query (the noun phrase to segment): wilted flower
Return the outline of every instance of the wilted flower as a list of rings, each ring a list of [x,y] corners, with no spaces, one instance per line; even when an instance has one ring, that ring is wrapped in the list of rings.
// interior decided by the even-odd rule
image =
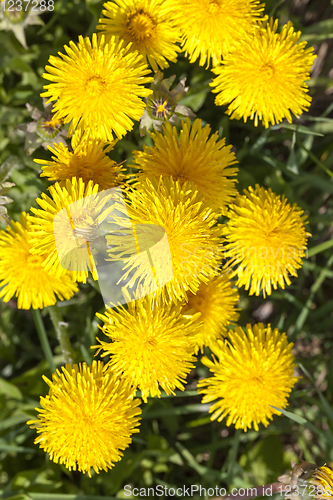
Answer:
[[[189,88],[185,86],[186,78],[182,79],[173,90],[169,91],[176,77],[175,75],[165,79],[164,80],[162,71],[155,74],[154,81],[151,85],[153,92],[146,100],[147,106],[140,120],[140,133],[142,137],[152,126],[156,130],[161,131],[163,123],[169,121],[172,125],[179,126],[182,118],[194,118],[196,115],[187,107],[177,103],[184,98]]]
[[[35,150],[41,146],[47,150],[49,145],[62,144],[67,147],[67,145],[64,138],[67,136],[67,131],[63,127],[63,122],[60,120],[54,119],[54,113],[51,112],[52,104],[45,105],[47,100],[43,98],[43,104],[44,110],[43,112],[27,103],[26,106],[33,121],[19,126],[18,129],[26,132],[25,141],[25,150],[27,155],[31,155]]]
[[[11,187],[15,186],[15,184],[10,182],[5,182],[11,171],[15,165],[16,161],[16,157],[10,156],[0,167],[0,222],[7,225],[11,222],[7,214],[7,209],[5,206],[13,201],[9,196],[5,196]]]
[[[16,5],[14,1],[10,8],[6,7],[6,2],[0,2],[0,30],[12,31],[17,39],[25,49],[28,49],[24,32],[24,28],[29,25],[45,25],[41,18],[40,20],[39,14],[43,13],[43,11],[39,9],[29,7],[25,10],[22,6],[22,1],[21,4],[21,9],[19,3]]]
[[[7,204],[12,203],[13,200],[9,197],[4,195],[8,192],[11,187],[15,186],[15,184],[10,182],[3,182],[1,183],[0,184],[0,222],[5,224],[9,224],[10,220],[7,214],[7,208],[4,206]]]

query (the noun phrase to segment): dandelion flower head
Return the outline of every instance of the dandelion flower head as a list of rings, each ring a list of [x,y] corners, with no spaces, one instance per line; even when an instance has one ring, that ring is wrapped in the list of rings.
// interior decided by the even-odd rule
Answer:
[[[99,20],[101,24],[97,26],[108,39],[108,35],[115,35],[124,40],[126,44],[131,44],[131,50],[137,50],[150,64],[154,72],[169,66],[168,61],[176,62],[177,54],[180,50],[177,44],[181,40],[179,30],[173,21],[173,11],[170,0],[116,0],[104,3],[104,9],[102,12],[105,17]]]
[[[69,272],[65,273],[61,279],[50,275],[42,265],[46,255],[34,255],[31,253],[33,234],[31,225],[27,219],[27,215],[24,211],[20,218],[20,222],[11,221],[11,226],[7,227],[6,231],[0,231],[0,295],[6,303],[15,295],[18,299],[17,305],[19,309],[40,309],[55,304],[57,300],[69,300],[78,289],[76,284],[71,278]]]
[[[114,134],[120,138],[133,128],[133,120],[139,120],[144,111],[145,105],[143,98],[151,94],[153,90],[145,88],[143,84],[151,82],[153,78],[145,76],[150,72],[142,56],[116,37],[111,37],[107,44],[103,35],[98,38],[94,33],[91,42],[89,38],[79,37],[78,45],[70,41],[69,46],[65,46],[66,55],[59,52],[60,57],[50,56],[49,63],[42,77],[53,82],[43,87],[47,90],[41,95],[49,98],[48,102],[56,101],[52,109],[55,113],[54,118],[70,124],[69,135],[73,134],[76,129],[82,132],[87,132],[91,137],[105,141],[112,141]]]
[[[104,323],[102,330],[113,342],[107,342],[99,340],[101,346],[95,346],[103,350],[103,355],[111,355],[110,364],[115,373],[127,380],[134,390],[140,389],[143,400],[147,403],[147,396],[160,397],[161,392],[160,388],[168,394],[173,394],[176,388],[183,390],[187,375],[194,366],[192,362],[195,362],[193,337],[198,327],[195,321],[199,315],[198,314],[191,318],[185,318],[181,313],[181,307],[173,307],[171,303],[164,305],[150,295],[128,303],[128,310],[121,306],[114,309],[107,309],[105,315],[96,314]]]
[[[238,168],[230,166],[237,163],[235,155],[231,150],[232,146],[225,146],[225,139],[218,140],[218,133],[210,135],[211,130],[209,125],[202,127],[201,120],[196,119],[191,127],[189,118],[183,124],[178,138],[178,130],[169,123],[165,123],[161,132],[149,133],[154,142],[154,147],[144,146],[144,151],[133,151],[135,167],[142,169],[137,176],[139,180],[158,176],[171,177],[183,185],[185,181],[191,181],[195,183],[200,193],[204,195],[207,201],[217,213],[221,213],[237,193],[235,186]]]
[[[293,344],[288,341],[285,333],[280,333],[278,329],[272,330],[270,325],[266,328],[260,323],[253,326],[247,325],[245,333],[241,327],[236,327],[235,331],[229,330],[228,335],[228,340],[218,342],[212,347],[213,361],[205,357],[201,361],[214,373],[212,377],[199,381],[198,385],[200,393],[204,394],[202,402],[206,404],[218,399],[210,408],[211,419],[220,421],[227,416],[226,426],[234,424],[236,429],[240,428],[246,431],[252,427],[258,432],[260,422],[266,427],[274,414],[281,414],[271,406],[282,409],[286,407],[289,394],[298,379],[293,374],[295,365],[292,350]]]
[[[297,276],[297,270],[302,266],[302,259],[305,255],[307,240],[310,234],[306,232],[304,224],[306,219],[301,209],[295,204],[291,206],[287,201],[284,195],[280,196],[256,184],[255,188],[250,187],[229,206],[229,220],[224,233],[226,239],[225,248],[225,257],[229,259],[226,265],[231,276],[237,276],[237,287],[245,286],[250,295],[264,293],[270,295],[273,287],[276,291],[278,286],[284,289],[286,284],[291,285],[290,276]]]
[[[136,190],[129,193],[128,216],[119,222],[120,226],[142,233],[142,244],[138,245],[131,235],[125,235],[123,228],[120,236],[107,236],[110,259],[115,261],[124,255],[123,261],[126,272],[123,277],[125,279],[131,271],[135,274],[126,286],[132,288],[136,280],[137,285],[145,288],[146,292],[158,290],[165,302],[170,300],[176,303],[185,299],[187,290],[194,293],[198,290],[200,283],[208,281],[210,276],[215,274],[220,262],[219,255],[221,249],[223,225],[216,225],[217,216],[208,205],[194,184],[188,181],[182,184],[170,178],[160,176],[160,178],[145,179]],[[145,248],[149,226],[156,240],[156,235],[166,236],[164,246],[155,245],[151,248],[152,262],[154,266],[154,276],[160,277],[159,282],[164,284],[156,288],[151,288],[154,284],[151,280],[151,263],[146,257],[146,252],[137,253],[137,246]]]
[[[50,457],[55,463],[64,464],[68,470],[78,470],[91,476],[91,468],[97,473],[101,470],[107,470],[113,467],[114,463],[122,459],[123,451],[131,442],[131,435],[139,431],[140,400],[132,398],[129,388],[120,378],[116,378],[111,371],[106,371],[102,362],[93,361],[92,366],[88,366],[84,363],[72,366],[68,364],[55,372],[51,381],[44,376],[43,378],[50,388],[48,395],[40,399],[42,409],[37,408],[39,419],[26,422],[32,427],[36,429],[39,436],[34,440]]]
[[[203,326],[199,329],[195,339],[197,349],[203,351],[204,346],[211,346],[227,332],[227,327],[238,319],[239,315],[236,308],[239,298],[239,294],[237,289],[225,275],[221,275],[212,279],[207,283],[202,283],[195,294],[189,293],[187,303],[182,310],[182,314],[188,314],[191,309],[193,313],[201,312],[201,314],[197,321],[203,322]]]
[[[44,255],[43,265],[46,270],[59,278],[69,270],[74,281],[85,282],[88,275],[88,271],[92,272],[93,278],[98,280],[98,276],[92,249],[91,242],[98,237],[98,226],[106,219],[113,209],[113,205],[107,203],[114,197],[118,196],[117,191],[98,193],[98,185],[90,181],[86,185],[80,177],[79,180],[75,177],[66,181],[66,185],[62,187],[57,183],[49,187],[50,197],[44,193],[36,200],[41,208],[30,208],[34,215],[28,217],[34,230],[31,252],[36,255]]]
[[[42,171],[41,176],[47,177],[51,181],[59,181],[59,186],[64,187],[67,179],[74,177],[81,178],[87,184],[90,180],[99,185],[100,191],[117,186],[122,181],[124,177],[121,173],[122,167],[109,158],[107,154],[113,149],[114,143],[108,144],[95,139],[91,139],[85,135],[75,133],[71,140],[72,152],[63,144],[54,145],[48,149],[53,153],[52,161],[37,159],[33,160],[42,166]]]
[[[310,71],[315,58],[312,48],[305,48],[306,41],[298,43],[301,32],[295,32],[291,22],[283,26],[281,33],[277,33],[278,21],[261,21],[252,35],[247,35],[225,56],[221,65],[212,71],[217,75],[211,84],[214,88],[212,92],[217,93],[215,104],[219,106],[229,104],[227,114],[236,119],[253,119],[256,127],[260,119],[266,128],[272,125],[279,123],[285,118],[291,123],[293,113],[297,118],[308,109],[311,101],[305,81],[309,79]]]
[[[308,489],[313,490],[313,485],[317,493],[315,496],[316,499],[325,500],[329,500],[332,498],[333,490],[333,471],[331,467],[328,467],[325,463],[325,465],[317,468],[313,475],[313,476],[309,482],[312,486]]]
[[[198,58],[201,66],[205,65],[209,66],[211,61],[213,66],[220,64],[222,56],[225,57],[234,44],[245,36],[245,34],[254,31],[256,20],[260,17],[264,7],[258,0],[175,0],[174,3],[175,12],[178,12],[177,21],[182,33],[184,39],[183,48],[187,53],[191,63],[195,62]]]

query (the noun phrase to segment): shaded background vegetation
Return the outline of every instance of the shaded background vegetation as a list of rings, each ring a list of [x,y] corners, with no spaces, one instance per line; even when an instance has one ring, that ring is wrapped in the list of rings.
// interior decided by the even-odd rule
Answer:
[[[186,394],[150,400],[143,408],[141,432],[133,437],[133,443],[113,470],[89,478],[53,463],[33,443],[36,434],[24,422],[33,415],[41,394],[46,395],[47,387],[40,376],[50,374],[39,343],[31,312],[18,310],[14,300],[0,306],[0,498],[73,499],[62,495],[122,496],[125,483],[145,487],[158,484],[173,486],[200,484],[204,487],[219,485],[228,488],[258,485],[273,481],[290,467],[290,460],[298,461],[300,456],[319,465],[333,461],[333,282],[332,257],[333,169],[333,6],[329,0],[301,0],[279,1],[268,0],[265,11],[279,17],[282,24],[290,20],[303,32],[302,38],[315,47],[317,58],[309,85],[313,101],[310,110],[292,125],[279,125],[266,130],[251,123],[232,121],[224,113],[225,109],[214,107],[214,96],[209,91],[210,72],[180,56],[178,63],[165,71],[165,76],[187,77],[190,89],[184,101],[203,120],[234,146],[239,163],[239,189],[258,183],[286,196],[291,203],[297,203],[307,212],[311,235],[309,253],[298,276],[287,289],[274,292],[269,298],[251,297],[241,290],[241,325],[262,321],[285,331],[293,342],[302,378],[291,395],[289,409],[293,417],[277,416],[268,428],[244,433],[210,421],[206,405],[201,405],[195,390],[198,378],[206,375],[206,368],[200,365],[189,375]],[[15,165],[8,180],[17,184],[8,194],[14,201],[8,208],[10,216],[17,221],[22,210],[28,211],[48,183],[39,177],[39,167],[32,158],[49,158],[50,154],[41,147],[28,157],[24,148],[25,132],[17,128],[30,120],[25,103],[42,109],[40,93],[45,82],[41,77],[49,56],[60,51],[69,40],[76,41],[79,35],[91,36],[102,8],[102,2],[55,0],[55,10],[41,15],[45,26],[27,26],[26,31],[28,50],[24,49],[11,32],[0,31],[0,164],[9,161]],[[102,298],[91,284],[80,285],[80,291],[72,300],[59,304],[78,360],[91,362],[90,345],[94,344],[98,329],[95,313],[104,309]],[[131,162],[131,151],[150,143],[149,136],[141,138],[137,127],[115,146],[113,160]],[[43,316],[57,364],[62,364],[62,357],[47,312]]]

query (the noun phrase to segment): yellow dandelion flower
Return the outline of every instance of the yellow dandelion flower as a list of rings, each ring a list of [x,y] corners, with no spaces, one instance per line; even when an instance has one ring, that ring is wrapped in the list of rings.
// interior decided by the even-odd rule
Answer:
[[[211,61],[214,67],[220,64],[222,56],[225,57],[234,45],[236,41],[241,40],[245,34],[254,30],[257,18],[260,16],[265,7],[256,0],[177,0],[174,3],[175,12],[178,13],[177,22],[182,32],[184,38],[183,47],[192,63],[199,59],[199,65],[204,66],[207,62],[207,68]]]
[[[304,225],[306,218],[300,208],[295,203],[292,207],[287,201],[284,195],[280,196],[273,193],[271,189],[267,190],[257,184],[255,188],[250,187],[244,191],[245,194],[238,197],[234,204],[230,205],[229,221],[225,228],[224,236],[226,237],[225,252],[224,257],[230,260],[225,264],[231,277],[237,276],[237,287],[245,286],[250,295],[264,293],[270,295],[273,287],[276,291],[278,286],[284,289],[286,284],[291,285],[290,276],[297,276],[297,269],[301,267],[303,257],[305,257],[307,238],[312,235],[306,232]]]
[[[202,283],[199,288],[196,294],[188,293],[188,302],[182,309],[182,314],[188,314],[191,309],[195,313],[200,312],[201,316],[197,321],[203,322],[203,326],[199,329],[195,339],[197,350],[203,351],[203,347],[207,346],[211,347],[218,339],[222,339],[227,330],[227,326],[236,321],[239,316],[236,306],[239,299],[239,293],[230,280],[224,274],[214,278],[207,283]]]
[[[332,468],[325,465],[317,468],[312,478],[309,482],[311,485],[315,486],[315,498],[319,500],[331,500],[333,496],[333,472]],[[313,487],[310,486],[308,491],[313,491]]]
[[[103,142],[75,133],[72,138],[71,144],[72,148],[72,152],[63,144],[54,144],[49,149],[53,154],[52,161],[37,159],[33,160],[42,166],[42,171],[41,176],[47,177],[51,181],[60,181],[59,184],[63,188],[66,184],[66,180],[74,177],[81,178],[87,184],[90,180],[99,185],[100,191],[119,185],[125,176],[121,173],[122,167],[106,155],[113,149],[114,143],[106,145]]]
[[[128,217],[116,221],[122,229],[120,236],[114,235],[106,236],[111,260],[122,260],[126,271],[122,279],[126,279],[130,273],[135,273],[125,287],[132,288],[135,283],[145,289],[145,295],[155,290],[162,295],[165,302],[171,300],[176,303],[184,299],[188,290],[195,294],[201,282],[207,282],[211,276],[215,275],[220,263],[223,225],[216,225],[217,216],[208,205],[193,183],[187,181],[182,185],[171,178],[160,178],[158,179],[145,179],[140,185],[140,189],[129,193]],[[133,238],[133,228],[138,236]],[[150,253],[147,259],[147,249]]]
[[[93,346],[103,350],[103,355],[111,355],[110,364],[116,375],[128,380],[134,390],[140,389],[142,399],[146,402],[149,395],[153,397],[161,395],[160,387],[168,394],[173,394],[176,388],[183,390],[187,375],[194,366],[193,362],[195,361],[193,336],[198,326],[194,323],[198,315],[191,318],[185,318],[181,313],[181,307],[172,307],[172,303],[165,305],[151,296],[147,296],[128,303],[128,310],[121,306],[106,311],[105,315],[96,314],[104,323],[102,330],[112,341],[111,343],[98,340],[102,346]]]
[[[72,366],[68,364],[55,372],[52,377],[52,382],[43,375],[43,378],[50,388],[48,395],[39,399],[42,409],[36,408],[39,413],[38,420],[31,420],[26,423],[36,429],[39,436],[34,440],[50,457],[55,463],[64,464],[68,470],[78,470],[91,476],[91,468],[97,473],[101,470],[107,470],[113,467],[114,463],[120,461],[124,450],[131,442],[131,434],[139,432],[138,428],[141,411],[139,407],[140,400],[132,398],[129,388],[121,379],[117,378],[110,370],[106,371],[103,363],[94,361],[91,367],[84,363]]]
[[[278,21],[271,22],[263,21],[253,35],[244,36],[237,46],[230,53],[226,54],[221,65],[213,70],[217,76],[210,85],[216,88],[212,91],[218,94],[215,100],[215,105],[222,105],[229,104],[227,114],[236,119],[254,119],[255,127],[261,119],[266,128],[271,124],[279,123],[285,118],[292,123],[292,113],[297,117],[307,110],[312,98],[307,94],[308,88],[304,82],[310,78],[309,73],[315,58],[312,47],[305,49],[306,41],[298,43],[301,32],[295,32],[290,21],[282,28],[281,33],[277,33]]]
[[[280,414],[274,407],[284,409],[287,404],[287,399],[298,378],[293,376],[295,366],[292,351],[293,344],[288,342],[286,334],[280,333],[278,329],[272,330],[270,325],[266,328],[260,323],[253,326],[247,325],[245,333],[241,327],[236,327],[234,332],[229,329],[227,341],[217,341],[216,345],[212,346],[213,362],[206,357],[201,360],[214,375],[198,382],[199,392],[204,394],[202,403],[209,403],[217,399],[219,400],[210,407],[211,419],[220,421],[227,416],[226,426],[234,424],[236,429],[240,428],[246,431],[252,427],[258,432],[260,422],[266,427],[274,414]]]
[[[53,82],[43,87],[48,90],[41,95],[49,98],[48,102],[56,101],[52,109],[55,113],[54,118],[70,124],[69,135],[73,134],[76,128],[82,133],[86,131],[91,137],[107,142],[113,140],[113,134],[120,138],[133,128],[133,120],[139,120],[145,108],[145,104],[141,97],[146,97],[152,93],[151,89],[144,88],[143,84],[151,82],[154,78],[144,76],[150,72],[139,52],[130,51],[130,47],[116,37],[111,37],[107,44],[104,35],[98,38],[94,33],[92,39],[80,37],[77,45],[71,41],[64,47],[67,55],[59,53],[60,57],[50,56],[49,61],[52,65],[45,68],[48,73],[44,73],[42,77]]]
[[[99,20],[101,24],[97,26],[108,39],[108,35],[116,35],[125,41],[126,44],[132,44],[131,50],[137,50],[150,64],[154,72],[169,66],[168,61],[176,62],[177,58],[177,53],[181,50],[176,44],[181,41],[179,29],[172,20],[173,12],[169,0],[115,0],[104,4],[105,10],[101,11],[105,17]]]
[[[20,222],[11,221],[11,226],[7,227],[6,231],[0,231],[0,297],[2,297],[4,302],[7,302],[15,295],[18,299],[17,305],[19,309],[41,309],[56,303],[57,297],[61,300],[69,300],[78,289],[76,284],[71,278],[68,272],[60,279],[48,274],[42,265],[45,255],[34,255],[31,253],[33,234],[31,225],[27,219],[27,215],[24,211],[20,218]]]
[[[67,180],[65,187],[60,187],[59,182],[49,187],[50,197],[44,193],[36,200],[41,208],[30,208],[35,216],[28,216],[34,231],[33,235],[31,252],[36,255],[44,255],[43,264],[44,269],[58,277],[70,270],[73,280],[85,283],[88,275],[88,271],[92,272],[94,279],[98,279],[97,271],[93,254],[94,241],[102,237],[97,229],[113,210],[113,205],[108,206],[108,201],[117,196],[117,192],[109,191],[98,192],[98,185],[90,181],[86,185],[82,180],[75,177],[71,180]]]
[[[133,151],[135,167],[143,169],[137,176],[139,180],[158,176],[171,177],[183,185],[185,181],[191,181],[195,183],[199,190],[205,197],[214,210],[219,214],[237,193],[235,186],[238,168],[230,166],[237,163],[235,155],[231,150],[232,146],[225,146],[225,139],[219,140],[217,132],[209,137],[211,130],[209,125],[202,127],[200,119],[195,120],[192,127],[188,118],[182,125],[179,137],[177,127],[172,127],[170,123],[165,123],[162,132],[150,133],[154,143],[153,147],[144,146],[144,151]]]

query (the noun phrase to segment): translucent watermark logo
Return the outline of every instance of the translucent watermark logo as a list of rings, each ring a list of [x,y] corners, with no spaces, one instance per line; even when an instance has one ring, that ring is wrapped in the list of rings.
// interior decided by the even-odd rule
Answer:
[[[84,197],[62,209],[54,218],[53,225],[55,239],[60,266],[69,271],[87,274],[89,270],[99,285],[105,305],[126,303],[157,291],[171,280],[173,276],[172,258],[168,238],[164,228],[158,225],[138,223],[129,212],[131,208],[127,207],[123,193],[119,187],[106,190]],[[235,258],[229,257],[229,251],[222,244],[209,247],[195,246],[185,241],[178,248],[182,258],[177,269],[177,279],[189,279],[195,276],[203,275],[209,278],[216,276],[222,272],[231,277],[237,275],[239,279],[246,279],[254,275],[259,279],[285,279],[289,276],[296,276],[296,268],[301,266],[302,259],[307,257],[307,247],[298,248],[295,246],[282,244],[273,246],[248,247],[242,242],[236,243],[233,248]]]
[[[98,282],[103,299],[106,305],[124,303],[137,299],[154,292],[168,282],[173,276],[171,253],[167,236],[165,230],[160,226],[152,224],[138,224],[133,221],[128,212],[123,194],[120,188],[111,188],[85,197],[65,207],[54,217],[53,226],[55,241],[60,265],[66,270],[78,273],[87,273],[89,270]]]

